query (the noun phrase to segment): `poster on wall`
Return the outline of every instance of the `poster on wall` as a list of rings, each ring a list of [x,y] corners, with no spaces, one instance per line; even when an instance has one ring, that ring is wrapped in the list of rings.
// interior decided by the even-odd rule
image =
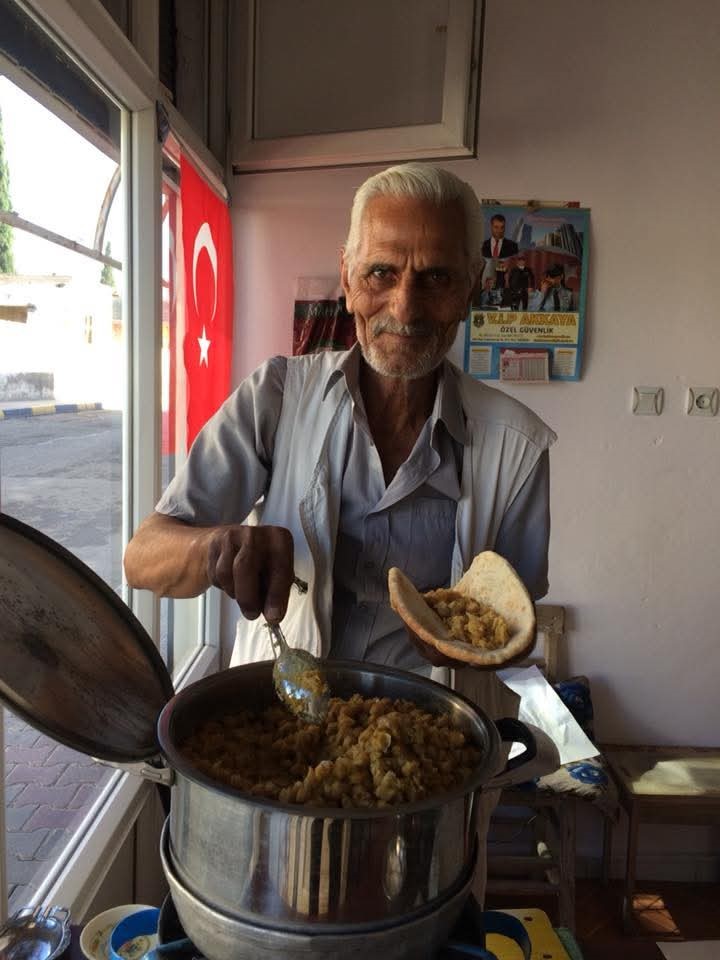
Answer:
[[[483,265],[466,328],[464,363],[465,371],[477,378],[532,383],[579,379],[582,367],[589,237],[589,210],[578,206],[484,202],[483,207]]]
[[[344,350],[352,346],[355,341],[355,327],[354,318],[345,310],[345,300],[339,278],[315,277],[297,277],[293,321],[293,355],[307,354],[326,350]]]

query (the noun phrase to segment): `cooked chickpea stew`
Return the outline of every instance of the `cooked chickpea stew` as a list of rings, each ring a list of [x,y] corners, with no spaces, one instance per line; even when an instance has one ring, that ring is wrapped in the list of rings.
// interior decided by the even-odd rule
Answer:
[[[468,780],[482,759],[482,751],[455,725],[449,715],[428,713],[410,701],[385,698],[364,698],[357,693],[347,700],[332,697],[326,722],[310,725],[295,717],[279,703],[259,712],[241,711],[208,720],[184,742],[181,748],[194,767],[212,778],[251,795],[291,804],[351,808],[382,808],[417,801],[451,791]]]
[[[324,677],[319,670],[308,668],[297,675],[297,683],[299,687],[312,693],[321,696],[329,693],[329,687]]]
[[[453,639],[480,648],[490,650],[497,649],[506,645],[509,639],[509,629],[506,621],[490,607],[479,602],[472,598],[451,589],[440,588],[423,594],[424,599],[444,622],[451,634]]]

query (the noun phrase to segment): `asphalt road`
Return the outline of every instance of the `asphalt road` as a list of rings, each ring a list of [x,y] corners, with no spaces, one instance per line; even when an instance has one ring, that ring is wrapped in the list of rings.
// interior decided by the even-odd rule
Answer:
[[[120,536],[122,511],[121,496],[122,414],[114,411],[90,411],[0,420],[0,510],[36,527],[66,547],[91,567],[117,591],[121,584]]]

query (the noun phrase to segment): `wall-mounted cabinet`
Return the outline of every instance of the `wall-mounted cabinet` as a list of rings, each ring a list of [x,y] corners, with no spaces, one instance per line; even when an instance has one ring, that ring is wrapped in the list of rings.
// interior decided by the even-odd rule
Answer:
[[[234,173],[338,165],[379,163],[419,159],[475,156],[483,0],[269,0],[237,0],[231,5],[229,91],[231,118],[232,165]]]

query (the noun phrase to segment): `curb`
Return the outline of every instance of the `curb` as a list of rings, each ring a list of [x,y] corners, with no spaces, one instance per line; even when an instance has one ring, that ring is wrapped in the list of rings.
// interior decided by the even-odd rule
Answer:
[[[102,403],[80,403],[46,404],[14,408],[0,409],[0,420],[6,419],[64,413],[72,413],[102,409]]]

